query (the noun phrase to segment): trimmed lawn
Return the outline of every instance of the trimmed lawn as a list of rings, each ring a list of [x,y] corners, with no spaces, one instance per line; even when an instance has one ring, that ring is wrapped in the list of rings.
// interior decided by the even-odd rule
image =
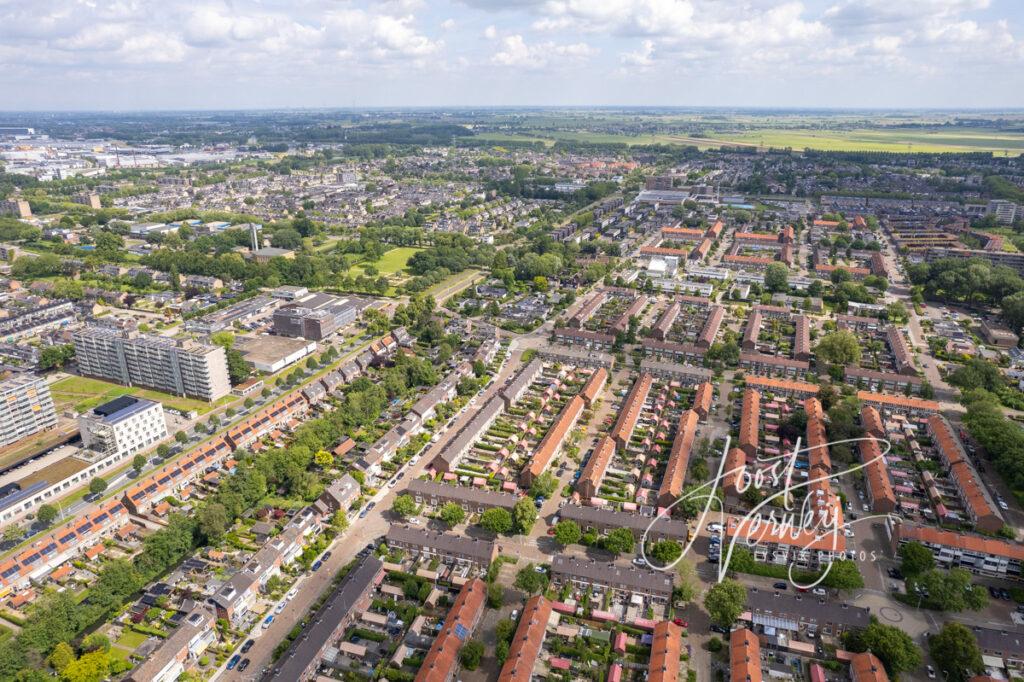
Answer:
[[[116,642],[117,645],[133,651],[148,639],[148,636],[134,631],[126,630]]]
[[[159,402],[168,407],[183,411],[194,410],[201,414],[206,413],[222,402],[237,400],[235,396],[228,396],[213,404],[203,401],[180,397],[139,387],[127,387],[98,379],[75,376],[71,376],[50,385],[51,393],[58,410],[70,408],[78,412],[83,412],[115,398],[127,394]]]

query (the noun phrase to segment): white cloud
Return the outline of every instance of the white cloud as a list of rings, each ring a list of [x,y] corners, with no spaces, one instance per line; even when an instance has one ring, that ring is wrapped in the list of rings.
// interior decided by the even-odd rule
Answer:
[[[451,31],[457,26],[457,22],[453,18],[448,18],[440,23],[440,28],[444,31]]]
[[[498,35],[497,28],[493,25],[488,25],[483,32],[483,36],[487,39],[492,40],[496,39]]]
[[[595,55],[598,51],[584,42],[569,44],[557,44],[550,42],[527,44],[520,34],[504,37],[500,42],[501,47],[492,57],[491,61],[494,65],[530,69],[538,69],[550,66],[563,66],[573,61],[585,60]]]

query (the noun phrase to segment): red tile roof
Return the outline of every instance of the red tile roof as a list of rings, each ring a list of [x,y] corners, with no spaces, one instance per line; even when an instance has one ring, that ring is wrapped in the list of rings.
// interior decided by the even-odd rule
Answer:
[[[739,628],[730,633],[730,682],[762,682],[762,673],[760,657],[760,644],[755,634],[747,628]]]
[[[888,676],[882,663],[872,652],[856,653],[852,658],[850,667],[851,677],[853,682],[889,682]]]
[[[662,621],[655,625],[648,668],[648,682],[675,682],[678,678],[680,667],[681,643],[683,632],[682,628],[669,621]]]
[[[512,641],[508,655],[499,677],[502,682],[530,682],[535,663],[539,658],[552,608],[551,602],[542,596],[537,595],[527,602]]]
[[[680,497],[682,492],[687,470],[690,455],[695,439],[699,419],[697,413],[691,409],[683,412],[680,418],[676,434],[671,447],[669,458],[658,494],[659,504],[663,506],[667,506]]]
[[[447,682],[455,668],[461,648],[468,636],[472,634],[484,610],[486,594],[486,585],[480,578],[474,578],[463,586],[447,615],[442,628],[423,661],[415,678],[415,682]],[[466,633],[463,637],[456,632],[457,629]]]

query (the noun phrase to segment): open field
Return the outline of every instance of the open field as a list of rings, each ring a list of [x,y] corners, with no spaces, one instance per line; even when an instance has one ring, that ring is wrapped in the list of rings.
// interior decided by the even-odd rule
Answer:
[[[790,121],[778,127],[756,119],[738,121],[743,129],[720,128],[720,124],[711,123],[707,132],[698,136],[682,134],[648,134],[630,135],[581,130],[575,131],[540,127],[523,129],[521,134],[512,132],[481,132],[476,135],[477,139],[493,141],[497,144],[510,141],[543,142],[550,147],[558,141],[604,144],[622,144],[633,145],[666,144],[692,145],[703,149],[729,145],[837,151],[875,151],[920,153],[967,152],[990,152],[1014,156],[1024,153],[1024,133],[1009,132],[985,128],[954,127],[944,126],[907,128],[883,125],[871,128],[869,122],[861,120],[848,127],[815,127],[812,120]]]
[[[376,267],[380,275],[390,276],[397,274],[402,274],[406,267],[410,258],[423,249],[415,247],[397,247],[389,250],[379,259],[370,263],[362,262],[356,264],[352,266],[350,273],[354,276],[364,275],[364,266],[368,264]]]
[[[207,412],[218,404],[181,397],[138,387],[127,387],[97,379],[71,376],[49,385],[58,412],[69,408],[81,413],[114,398],[127,394],[160,402],[166,407],[183,411],[195,410],[201,414]],[[227,396],[227,400],[236,400],[234,396]]]
[[[802,149],[806,148],[830,151],[950,152],[968,152],[989,151],[1001,154],[1018,155],[1024,152],[1024,134],[1018,134],[978,129],[912,129],[892,128],[840,130],[807,129],[771,129],[755,130],[739,133],[717,133],[709,136],[708,142],[725,143],[737,142],[768,147]]]

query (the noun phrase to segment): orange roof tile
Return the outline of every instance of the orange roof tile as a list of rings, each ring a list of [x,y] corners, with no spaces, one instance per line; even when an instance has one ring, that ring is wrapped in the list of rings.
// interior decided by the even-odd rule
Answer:
[[[730,633],[730,682],[762,682],[762,673],[760,657],[760,644],[755,634],[747,628],[739,628]]]
[[[535,662],[539,658],[548,623],[552,610],[551,602],[542,596],[537,595],[527,602],[512,641],[508,655],[499,677],[502,682],[530,682]]]
[[[856,653],[851,660],[851,677],[854,682],[889,682],[889,678],[881,661],[872,652]]]
[[[448,613],[441,630],[424,659],[415,678],[415,682],[447,682],[452,674],[465,638],[473,632],[483,612],[486,595],[486,585],[480,578],[474,578],[463,586]],[[463,636],[456,632],[457,629],[468,634]]]

